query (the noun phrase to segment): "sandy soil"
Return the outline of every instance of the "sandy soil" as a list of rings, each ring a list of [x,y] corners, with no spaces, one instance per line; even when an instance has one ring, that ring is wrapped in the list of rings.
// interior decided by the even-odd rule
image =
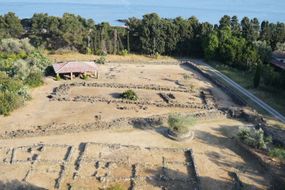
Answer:
[[[106,56],[106,61],[109,62],[125,62],[123,63],[130,62],[130,63],[137,62],[143,62],[143,63],[147,62],[158,63],[179,63],[179,60],[176,59],[171,57],[165,56],[160,56],[157,58],[149,56],[133,54],[130,54],[125,56],[115,55],[110,55]],[[55,62],[68,61],[72,61],[76,60],[83,61],[92,61],[96,60],[100,58],[100,56],[94,55],[81,54],[76,52],[71,52],[59,54],[60,53],[54,54],[49,54],[49,52],[45,52],[49,59]]]
[[[70,81],[55,81],[51,78],[48,78],[45,85],[32,91],[32,96],[33,100],[27,103],[27,105],[15,111],[8,117],[0,117],[1,122],[0,125],[0,132],[31,127],[32,126],[56,123],[86,123],[94,121],[94,116],[100,114],[104,120],[108,120],[124,116],[149,116],[155,114],[161,114],[171,112],[179,111],[179,109],[149,107],[148,110],[137,112],[130,110],[121,111],[116,109],[116,106],[103,103],[98,103],[95,105],[86,103],[58,102],[51,102],[48,97],[52,93],[53,89],[61,84],[78,81],[84,82],[83,80],[77,79]],[[100,65],[100,80],[91,79],[86,82],[98,82],[134,84],[158,84],[162,86],[175,87],[180,87],[179,81],[184,81],[184,75],[189,75],[189,71],[178,65],[158,65],[124,64],[109,64],[105,65]],[[188,81],[194,84],[197,91],[200,89],[216,89],[210,83],[203,81],[201,77],[195,74],[194,73]],[[217,99],[223,100],[225,104],[231,100],[221,92],[218,93]],[[82,92],[77,90],[76,94],[85,94],[89,92],[82,88]],[[97,93],[104,93],[105,90],[101,88],[97,90],[92,88],[92,91],[97,91]],[[119,89],[114,89],[114,93],[122,91]],[[159,98],[156,94],[155,97]]]
[[[76,169],[76,162],[80,154],[82,143],[91,142],[112,144],[133,145],[143,147],[180,148],[192,148],[201,182],[202,189],[212,190],[223,189],[232,189],[234,184],[232,178],[229,174],[233,172],[237,173],[244,186],[244,190],[269,189],[269,180],[267,175],[258,164],[237,147],[233,138],[239,126],[247,125],[238,121],[225,119],[221,120],[199,122],[193,129],[196,137],[191,141],[177,142],[167,138],[162,134],[163,130],[155,129],[139,129],[128,126],[122,128],[102,131],[84,132],[73,134],[34,137],[30,138],[0,139],[0,147],[6,147],[11,148],[25,145],[30,146],[37,143],[67,145],[75,148],[64,176],[70,176]],[[144,117],[174,112],[193,112],[193,109],[186,110],[148,106],[148,110],[118,110],[114,104],[98,103],[94,104],[79,102],[66,102],[50,101],[47,96],[59,85],[71,81],[61,81],[57,82],[48,77],[45,85],[32,91],[32,100],[25,106],[17,110],[7,117],[0,117],[1,133],[18,129],[28,129],[34,126],[55,123],[86,123],[95,121],[94,115],[102,115],[102,120],[109,120],[122,117]],[[197,94],[201,90],[210,89],[219,106],[229,106],[233,105],[230,98],[203,78],[182,65],[120,64],[111,64],[100,65],[100,80],[90,79],[86,82],[137,84],[155,84],[163,86],[178,87],[186,83],[194,84]],[[35,165],[34,171],[39,173],[28,178],[27,182],[37,186],[53,189],[55,181],[60,172],[60,164],[41,164]],[[19,166],[1,163],[6,155],[13,153],[3,149],[0,153],[0,181],[22,180],[31,166],[31,162],[26,162]],[[92,95],[109,96],[113,93],[121,92],[122,89],[114,89],[100,88],[88,89],[77,87],[72,89],[72,95]],[[54,159],[60,159],[64,150],[51,148],[48,155],[41,153],[41,158]],[[156,92],[149,92],[145,90],[141,90],[137,93],[152,100],[160,101]],[[176,93],[182,102],[191,97],[199,101],[198,96]],[[131,173],[131,169],[123,168],[121,174],[115,171],[116,175],[126,175]],[[172,171],[182,171],[175,174],[186,173],[186,169],[173,167]],[[61,189],[68,189],[67,182],[72,177],[66,177]],[[157,189],[158,187],[152,184],[141,189]],[[136,161],[143,163],[150,157],[146,157]],[[118,155],[118,159],[124,158],[124,155]],[[26,158],[26,150],[21,155]],[[81,189],[91,189],[88,185]],[[190,75],[186,82],[185,75]],[[36,155],[38,150],[32,151]],[[74,80],[83,82],[78,78]],[[86,169],[87,173],[93,172]],[[155,156],[161,156],[158,152]],[[176,160],[182,160],[177,156]]]

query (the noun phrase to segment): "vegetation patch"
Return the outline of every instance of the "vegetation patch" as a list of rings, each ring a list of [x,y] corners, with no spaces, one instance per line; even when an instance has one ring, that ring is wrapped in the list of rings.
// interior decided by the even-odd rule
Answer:
[[[177,135],[182,135],[188,133],[190,128],[195,125],[196,121],[195,118],[194,118],[190,116],[184,116],[180,114],[170,114],[168,118],[168,123],[170,131]]]
[[[32,88],[37,87],[43,84],[43,77],[45,70],[50,63],[51,62],[36,49],[30,44],[28,39],[23,39],[21,40],[9,38],[10,39],[2,39],[0,42],[0,102],[0,115],[7,115],[13,110],[19,107],[24,104],[24,102],[30,99],[30,97],[28,94],[28,88]]]
[[[107,190],[124,190],[126,189],[119,184],[117,184],[112,186],[111,186],[106,189]]]
[[[277,158],[281,160],[285,160],[285,149],[283,148],[274,148],[269,151],[269,156],[272,157]]]
[[[272,141],[271,137],[265,137],[264,132],[260,127],[260,129],[256,129],[252,127],[243,127],[245,128],[241,128],[238,134],[239,139],[244,143],[249,146],[253,148],[262,149],[267,149],[267,145]]]
[[[96,63],[99,64],[105,64],[106,62],[106,57],[107,56],[104,55],[100,56],[100,58],[96,60]]]
[[[121,98],[135,101],[138,100],[138,96],[136,94],[133,90],[128,90],[126,91],[121,94]]]

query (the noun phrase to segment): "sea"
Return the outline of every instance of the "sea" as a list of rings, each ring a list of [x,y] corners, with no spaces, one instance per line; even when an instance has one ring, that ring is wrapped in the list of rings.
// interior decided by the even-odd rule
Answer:
[[[2,15],[8,12],[14,12],[21,18],[29,18],[35,13],[47,13],[54,16],[61,16],[66,12],[76,14],[86,18],[90,18],[94,19],[96,23],[108,22],[112,25],[124,25],[117,19],[126,19],[132,17],[140,18],[145,14],[157,12],[162,18],[174,18],[179,16],[186,18],[193,16],[197,17],[201,21],[216,24],[223,15],[238,16],[240,20],[245,16],[252,18],[257,17],[260,21],[265,20],[276,23],[277,22],[285,22],[285,0],[0,0],[0,14]]]

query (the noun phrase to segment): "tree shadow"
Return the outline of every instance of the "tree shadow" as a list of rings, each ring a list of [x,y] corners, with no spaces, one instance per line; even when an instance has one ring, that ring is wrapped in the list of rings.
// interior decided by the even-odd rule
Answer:
[[[191,179],[193,179],[188,174],[178,171],[164,167],[159,167],[161,168],[154,169],[150,169],[146,170],[147,173],[151,173],[153,175],[146,178],[146,182],[150,185],[154,187],[158,187],[162,189],[173,190],[192,190],[196,189],[197,185],[198,184],[193,183]]]
[[[251,190],[262,190],[254,185],[243,183],[240,181],[237,175],[231,172],[227,173],[229,174],[231,180],[227,179],[223,180],[219,180],[208,177],[203,176],[199,176],[199,183],[193,182],[193,176],[188,172],[187,174],[179,171],[164,167],[162,167],[155,169],[150,169],[146,172],[154,174],[146,178],[146,182],[151,186],[169,190],[196,190],[202,189],[213,190],[240,190],[244,189]]]
[[[0,189],[3,190],[47,190],[47,189],[35,186],[35,185],[29,183],[18,181],[20,180],[10,180],[12,181],[8,181],[6,182],[0,181]]]
[[[110,94],[112,98],[119,99],[123,96],[120,96],[123,94],[119,93],[115,92],[116,93],[112,93]]]
[[[165,137],[169,138],[167,134],[168,134],[168,129],[169,128],[165,127],[163,120],[159,118],[141,118],[131,121],[130,123],[134,128],[142,130],[148,130],[153,131]]]
[[[234,154],[239,155],[242,160],[238,162],[234,160],[230,160],[225,154],[229,154],[228,156],[231,156],[231,153],[223,153],[212,151],[207,151],[206,154],[210,161],[218,166],[230,171],[238,171],[244,174],[248,178],[252,180],[257,184],[262,184],[266,186],[266,180],[265,179],[269,179],[269,183],[272,180],[270,174],[268,174],[266,169],[258,163],[258,161],[254,158],[248,152],[241,149],[238,145],[235,139],[229,134],[229,130],[237,130],[237,125],[236,127],[230,126],[232,127],[222,125],[218,128],[212,129],[218,132],[217,135],[202,131],[196,131],[195,134],[196,139],[210,146],[217,147],[221,149],[226,149],[230,150]],[[255,177],[259,175],[263,175],[264,179]]]

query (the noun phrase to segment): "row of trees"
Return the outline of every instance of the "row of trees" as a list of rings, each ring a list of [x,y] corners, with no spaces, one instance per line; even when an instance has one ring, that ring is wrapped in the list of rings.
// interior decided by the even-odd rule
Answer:
[[[10,12],[0,17],[0,38],[29,38],[32,46],[46,48],[50,50],[66,49],[79,51],[82,53],[91,53],[98,54],[107,53],[116,54],[128,47],[127,46],[127,31],[122,27],[112,27],[107,23],[103,23],[96,25],[92,19],[85,19],[79,16],[72,14],[65,13],[62,17],[49,16],[48,14],[34,14],[32,18],[20,20],[15,14]]]
[[[284,23],[270,23],[266,21],[259,22],[257,18],[251,19],[244,17],[240,23],[236,16],[231,17],[227,16],[222,17],[219,24],[213,25],[207,22],[200,22],[196,17],[192,17],[185,19],[178,17],[174,19],[170,19],[160,18],[156,13],[144,15],[142,19],[135,18],[131,18],[124,21],[127,27],[115,27],[111,26],[107,23],[95,24],[94,20],[90,19],[86,19],[72,14],[66,13],[61,17],[50,16],[47,14],[34,14],[33,18],[20,20],[14,13],[8,13],[0,17],[0,38],[21,38],[28,37],[33,45],[37,47],[44,47],[53,50],[64,48],[74,49],[86,53],[98,53],[103,52],[115,54],[124,49],[137,53],[152,54],[156,53],[169,55],[192,56],[204,56],[208,58],[217,58],[227,62],[239,62],[238,57],[233,57],[234,49],[239,49],[238,54],[247,47],[252,51],[255,51],[255,46],[260,45],[273,50],[284,47],[285,37],[285,27]],[[219,52],[215,51],[219,48]]]
[[[240,23],[236,16],[231,17],[227,15],[221,18],[219,24],[213,25],[207,22],[199,22],[197,18],[193,17],[186,19],[180,17],[173,19],[167,19],[161,18],[156,14],[147,14],[142,19],[130,18],[126,23],[130,31],[131,50],[138,53],[149,54],[155,54],[155,53],[180,56],[196,56],[205,58],[207,60],[214,60],[245,71],[249,71],[254,75],[254,86],[258,87],[261,81],[268,86],[281,87],[285,89],[285,76],[284,72],[276,72],[270,65],[272,51],[278,50],[285,51],[285,23],[270,23],[267,21],[259,22],[257,18],[251,19],[244,17]]]
[[[255,82],[256,87],[261,80],[266,84],[273,84],[279,87],[285,87],[285,80],[282,74],[273,70],[269,65],[272,51],[279,50],[285,50],[285,23],[271,23],[267,21],[260,22],[257,18],[250,19],[245,16],[240,22],[236,16],[231,17],[227,15],[221,18],[219,24],[213,25],[207,22],[201,22],[195,17],[190,17],[188,20],[180,17],[173,19],[160,18],[156,13],[144,15],[142,19],[134,18],[130,18],[124,21],[127,27],[115,27],[111,26],[107,23],[96,24],[92,19],[85,19],[79,16],[67,13],[60,17],[56,17],[45,14],[35,14],[32,18],[20,20],[14,13],[9,13],[0,17],[0,38],[14,37],[15,38],[29,38],[32,44],[36,47],[42,47],[53,51],[72,50],[76,50],[83,53],[102,54],[106,53],[115,54],[122,52],[130,51],[135,53],[152,55],[159,54],[179,56],[189,56],[202,57],[208,60],[215,60],[239,69],[256,73]]]

